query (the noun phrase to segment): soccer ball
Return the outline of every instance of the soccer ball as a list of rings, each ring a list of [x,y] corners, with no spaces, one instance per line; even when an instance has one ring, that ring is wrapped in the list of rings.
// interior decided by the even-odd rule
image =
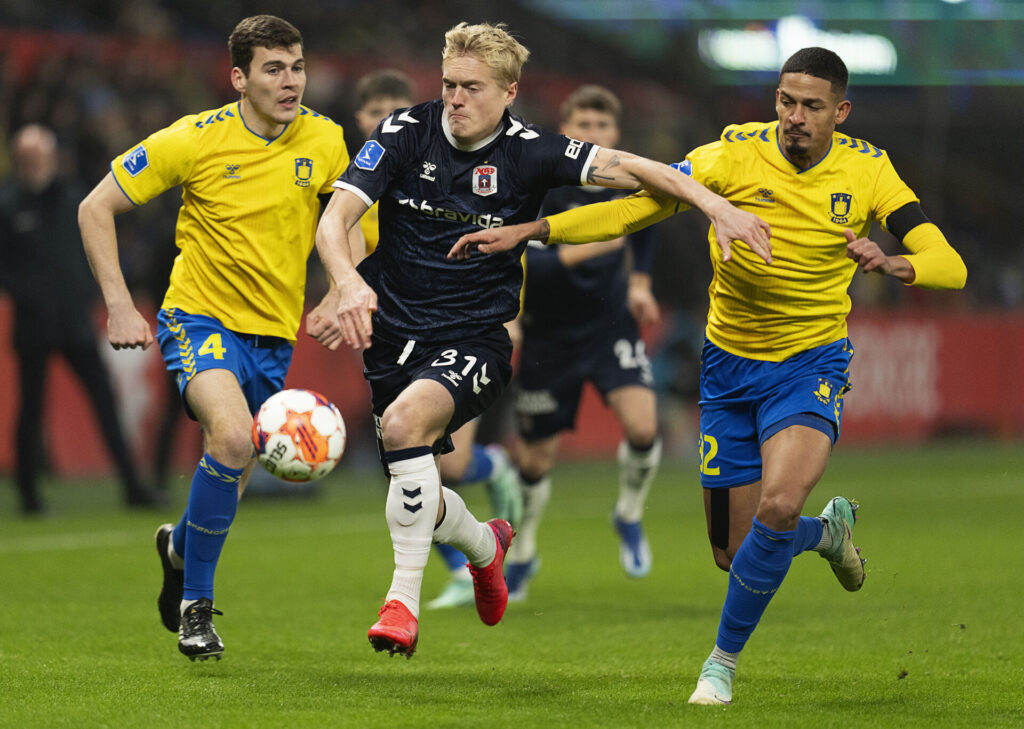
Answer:
[[[341,458],[346,442],[346,429],[341,415],[337,408],[320,393],[303,389],[287,389],[276,393],[266,400],[253,420],[252,437],[260,464],[274,476],[292,482],[307,482],[316,480],[328,474]]]

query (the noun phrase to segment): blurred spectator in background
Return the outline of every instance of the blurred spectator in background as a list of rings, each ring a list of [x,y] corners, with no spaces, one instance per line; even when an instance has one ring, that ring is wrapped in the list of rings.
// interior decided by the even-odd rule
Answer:
[[[99,351],[97,333],[90,318],[96,290],[80,241],[77,223],[77,207],[83,191],[58,179],[58,144],[52,129],[32,123],[15,132],[10,147],[13,176],[0,191],[0,285],[12,295],[15,313],[14,346],[19,362],[21,397],[16,439],[16,480],[23,513],[32,514],[45,510],[37,484],[41,461],[43,398],[50,354],[62,355],[81,382],[92,405],[105,442],[114,461],[124,492],[125,503],[131,507],[155,507],[155,497],[142,487],[118,417],[110,377]]]

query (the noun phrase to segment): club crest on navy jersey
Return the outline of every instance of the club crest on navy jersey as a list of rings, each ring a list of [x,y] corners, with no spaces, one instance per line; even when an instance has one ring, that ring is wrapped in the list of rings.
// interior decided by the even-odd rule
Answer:
[[[473,193],[483,196],[488,196],[497,193],[497,167],[487,165],[474,167],[472,178],[472,189]]]

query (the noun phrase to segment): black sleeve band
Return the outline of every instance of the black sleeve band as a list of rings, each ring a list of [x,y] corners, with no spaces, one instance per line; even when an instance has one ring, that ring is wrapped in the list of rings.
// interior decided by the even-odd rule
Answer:
[[[885,226],[889,232],[902,242],[904,236],[914,228],[921,224],[930,222],[917,201],[905,205],[893,212],[885,219]]]

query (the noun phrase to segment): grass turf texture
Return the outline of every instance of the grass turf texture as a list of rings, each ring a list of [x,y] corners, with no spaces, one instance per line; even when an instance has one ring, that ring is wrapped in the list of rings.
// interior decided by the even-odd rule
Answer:
[[[897,450],[839,450],[804,512],[815,513],[836,493],[858,498],[863,503],[855,536],[868,560],[868,578],[861,593],[846,594],[817,554],[801,555],[742,655],[731,707],[689,707],[686,702],[715,636],[726,581],[709,556],[695,468],[666,465],[652,491],[646,523],[656,562],[649,578],[630,581],[617,564],[617,543],[608,518],[614,499],[614,464],[560,465],[539,544],[544,563],[525,604],[511,604],[501,625],[490,629],[478,621],[473,608],[422,612],[418,653],[409,661],[374,653],[365,637],[389,583],[392,557],[383,515],[383,488],[377,472],[337,471],[313,499],[244,499],[220,564],[216,598],[225,615],[215,621],[227,648],[222,662],[191,663],[177,652],[175,637],[161,627],[154,601],[161,582],[151,534],[159,523],[177,518],[176,507],[161,515],[118,510],[115,488],[107,482],[48,482],[46,490],[55,515],[41,520],[17,519],[10,481],[0,484],[0,727],[479,727],[778,727],[842,725],[846,727],[1023,727],[1024,643],[1017,618],[1021,596],[1024,451],[1016,446],[970,442]],[[447,578],[436,554],[428,566],[423,598],[435,597]],[[478,516],[488,514],[482,487],[463,491]]]

